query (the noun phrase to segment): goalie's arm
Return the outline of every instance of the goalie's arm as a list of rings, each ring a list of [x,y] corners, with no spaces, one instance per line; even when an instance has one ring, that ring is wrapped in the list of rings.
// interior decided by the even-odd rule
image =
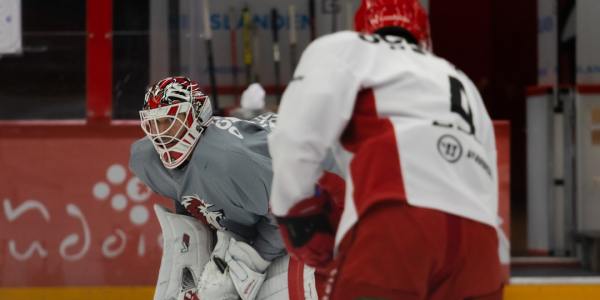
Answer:
[[[277,223],[274,217],[269,214],[269,215],[262,217],[256,226],[257,232],[258,233],[253,245],[262,258],[271,261],[286,254],[285,245],[281,237]]]
[[[175,200],[173,200],[175,206],[175,210],[176,214],[182,215],[191,216],[190,214],[184,206],[179,202]]]

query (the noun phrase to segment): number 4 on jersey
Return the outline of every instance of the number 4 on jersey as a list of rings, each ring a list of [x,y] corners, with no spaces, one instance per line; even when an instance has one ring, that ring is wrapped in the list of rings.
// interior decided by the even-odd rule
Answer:
[[[461,116],[469,126],[468,134],[475,135],[475,128],[473,122],[473,115],[468,101],[466,101],[466,111],[462,104],[462,96],[465,91],[464,86],[461,81],[454,77],[449,76],[450,87],[451,97],[451,106],[450,111],[456,113]],[[460,127],[457,128],[461,129]]]

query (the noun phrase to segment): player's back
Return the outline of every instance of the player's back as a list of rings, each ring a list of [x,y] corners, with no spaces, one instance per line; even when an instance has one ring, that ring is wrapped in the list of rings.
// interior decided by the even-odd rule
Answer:
[[[297,82],[290,86],[286,94],[288,103],[310,98],[318,98],[329,92],[343,93],[334,113],[347,122],[336,151],[341,164],[346,166],[354,184],[348,196],[360,200],[355,202],[358,213],[380,201],[391,198],[405,199],[412,205],[435,208],[492,225],[497,224],[497,198],[495,144],[492,124],[479,93],[469,78],[451,64],[401,37],[360,34],[355,32],[343,32],[323,37],[316,41],[307,49],[295,74]],[[322,82],[323,87],[306,92],[300,91],[314,86],[315,82]],[[283,109],[302,109],[291,105]]]
[[[478,140],[485,140],[485,133],[474,128],[486,125],[477,123],[489,118],[477,89],[466,75],[453,65],[416,45],[408,43],[403,37],[360,34],[355,32],[341,32],[327,36],[317,43],[322,43],[320,53],[329,52],[329,57],[325,56],[321,59],[327,60],[332,57],[358,78],[361,90],[372,89],[376,94],[376,113],[382,116],[444,121],[462,129],[475,134]],[[356,104],[362,104],[357,99]]]
[[[478,92],[470,80],[450,63],[394,36],[359,35],[360,40],[371,44],[374,52],[371,69],[367,71],[360,96],[356,101],[353,118],[356,126],[364,126],[360,120],[370,114],[371,105],[375,106],[377,118],[386,117],[392,126],[399,156],[400,168],[405,196],[409,203],[420,206],[432,207],[480,221],[492,225],[496,224],[496,165],[492,124]],[[360,144],[374,147],[367,140]],[[353,128],[345,133],[352,135]],[[386,141],[382,140],[384,149]]]

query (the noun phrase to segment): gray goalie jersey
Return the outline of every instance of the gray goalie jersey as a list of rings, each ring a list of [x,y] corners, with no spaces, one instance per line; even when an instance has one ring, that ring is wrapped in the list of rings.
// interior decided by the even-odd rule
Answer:
[[[175,200],[177,212],[190,215],[205,221],[214,228],[220,230],[226,229],[234,234],[236,238],[251,244],[265,259],[270,260],[285,254],[285,248],[278,231],[276,222],[269,212],[269,200],[272,178],[271,160],[268,149],[267,136],[274,126],[276,119],[276,114],[263,114],[249,121],[240,120],[235,118],[224,118],[216,117],[201,136],[187,164],[177,169],[169,170],[163,166],[151,142],[146,137],[137,141],[131,146],[130,168],[138,177],[154,191],[161,195]]]

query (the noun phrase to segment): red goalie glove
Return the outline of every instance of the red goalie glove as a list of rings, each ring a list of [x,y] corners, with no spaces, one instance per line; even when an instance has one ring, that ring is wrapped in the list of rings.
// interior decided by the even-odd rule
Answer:
[[[341,215],[341,209],[335,205],[332,198],[328,192],[316,186],[315,195],[300,202],[290,209],[286,216],[277,217],[281,233],[287,249],[290,255],[295,257],[306,264],[315,267],[323,266],[327,263],[332,260],[336,228]]]

